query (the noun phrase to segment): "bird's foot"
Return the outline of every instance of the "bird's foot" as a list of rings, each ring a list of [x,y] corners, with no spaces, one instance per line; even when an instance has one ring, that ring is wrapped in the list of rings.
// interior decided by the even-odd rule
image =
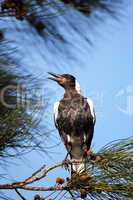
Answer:
[[[66,170],[70,172],[68,161],[67,156],[68,158],[68,154],[63,161],[63,166],[65,169]]]

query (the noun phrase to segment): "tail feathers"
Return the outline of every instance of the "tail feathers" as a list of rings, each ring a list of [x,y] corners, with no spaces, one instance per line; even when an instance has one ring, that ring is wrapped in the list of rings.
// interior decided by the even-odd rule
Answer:
[[[78,173],[78,174],[82,173],[86,171],[86,165],[84,161],[82,160],[76,160],[74,161],[78,161],[81,163],[73,163],[72,166],[72,172]]]

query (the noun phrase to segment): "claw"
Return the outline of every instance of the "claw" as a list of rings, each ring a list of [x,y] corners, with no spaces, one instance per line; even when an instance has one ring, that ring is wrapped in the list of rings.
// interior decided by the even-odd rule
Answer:
[[[67,169],[70,173],[69,164],[67,162],[66,158],[64,161],[64,164],[63,166],[67,172]]]
[[[69,164],[67,162],[67,158],[69,154],[67,152],[67,154],[64,160],[63,161],[64,165],[63,163],[63,167],[66,168],[64,169],[70,171],[69,166]]]

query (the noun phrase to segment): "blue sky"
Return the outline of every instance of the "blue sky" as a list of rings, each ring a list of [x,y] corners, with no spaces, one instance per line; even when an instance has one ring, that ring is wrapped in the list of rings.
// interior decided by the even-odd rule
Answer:
[[[85,96],[89,96],[93,99],[97,117],[94,137],[92,147],[97,150],[110,141],[132,136],[133,126],[133,67],[132,69],[133,61],[133,28],[132,24],[133,18],[133,6],[128,8],[126,13],[119,23],[107,19],[105,24],[101,24],[98,28],[99,29],[98,33],[92,32],[90,37],[93,39],[94,46],[90,46],[84,39],[72,31],[71,38],[73,41],[73,46],[66,56],[62,54],[55,49],[55,53],[51,54],[50,49],[42,48],[44,44],[38,37],[39,45],[34,42],[34,45],[29,42],[27,36],[23,36],[25,40],[26,48],[21,48],[19,53],[25,56],[23,63],[29,63],[29,70],[31,73],[46,76],[46,72],[50,70],[51,71],[59,73],[69,73],[74,75],[78,80],[80,82],[81,88]],[[23,162],[18,159],[12,167],[7,169],[12,180],[13,177],[18,180],[22,179],[31,174],[35,170],[45,163],[48,164],[53,163],[58,160],[62,160],[65,156],[64,146],[60,144],[57,148],[51,150],[54,152],[52,153],[53,159],[48,158],[46,155],[42,156],[34,152],[25,157]],[[64,90],[54,83],[47,80],[45,83],[45,88],[49,87],[47,91],[52,93],[50,97],[50,105],[47,114],[47,120],[51,122],[48,125],[54,128],[53,117],[53,103],[61,98]],[[58,133],[55,131],[56,142],[58,142]],[[22,192],[30,198],[32,195],[26,192]],[[54,176],[60,173],[65,173],[61,170],[54,174]],[[48,142],[54,143],[52,138],[50,137]],[[51,184],[51,178],[47,181]],[[15,198],[15,192],[11,195]],[[17,39],[19,43],[22,40]],[[26,50],[27,54],[23,54]],[[33,49],[31,51],[31,44]],[[30,66],[31,60],[32,62],[31,67]]]

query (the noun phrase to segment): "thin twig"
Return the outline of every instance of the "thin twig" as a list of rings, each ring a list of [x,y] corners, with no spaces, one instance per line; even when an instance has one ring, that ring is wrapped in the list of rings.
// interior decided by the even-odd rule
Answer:
[[[71,196],[73,200],[77,200],[76,199],[73,194],[71,190],[69,190],[70,196]]]
[[[22,200],[26,200],[26,198],[18,191],[19,190],[15,188],[16,193],[17,193]]]

